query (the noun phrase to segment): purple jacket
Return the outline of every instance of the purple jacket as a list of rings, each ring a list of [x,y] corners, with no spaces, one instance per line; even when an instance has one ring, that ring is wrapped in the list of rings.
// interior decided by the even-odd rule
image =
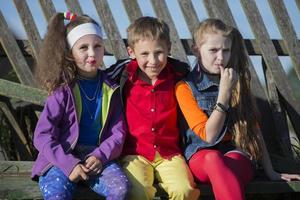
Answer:
[[[47,99],[42,113],[41,114],[34,133],[34,146],[39,152],[38,156],[32,170],[32,176],[33,180],[37,180],[38,176],[43,175],[47,170],[53,166],[56,166],[62,170],[67,177],[73,169],[81,160],[73,155],[73,151],[79,136],[79,121],[82,108],[79,88],[76,83],[74,87],[68,86],[61,87],[55,91]],[[101,160],[103,165],[112,160],[117,158],[121,153],[127,129],[122,110],[118,85],[112,83],[105,79],[102,88],[102,120],[103,124],[99,136],[98,147],[93,150],[87,157],[92,155]]]

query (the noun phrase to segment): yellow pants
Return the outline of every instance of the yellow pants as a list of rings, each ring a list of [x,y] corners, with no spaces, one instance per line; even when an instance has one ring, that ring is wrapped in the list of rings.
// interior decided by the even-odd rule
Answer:
[[[169,159],[165,159],[160,156],[158,152],[157,152],[154,160],[151,162],[142,156],[134,155],[129,155],[122,158],[121,163],[125,172],[127,175],[132,185],[132,188],[129,194],[129,200],[151,200],[155,197],[156,189],[153,185],[155,177],[156,178],[160,187],[161,187],[169,194],[169,199],[180,200],[194,200],[198,199],[200,194],[199,190],[195,188],[195,184],[191,173],[183,157],[180,155],[175,156]]]

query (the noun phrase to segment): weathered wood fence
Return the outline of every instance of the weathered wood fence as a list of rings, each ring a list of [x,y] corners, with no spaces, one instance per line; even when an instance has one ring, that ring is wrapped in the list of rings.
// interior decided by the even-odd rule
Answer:
[[[300,43],[285,6],[284,1],[268,0],[268,2],[282,37],[280,40],[271,40],[255,0],[239,0],[256,39],[245,39],[248,55],[261,55],[267,91],[262,85],[259,80],[253,65],[250,60],[250,69],[252,77],[252,86],[261,114],[261,119],[260,123],[275,169],[279,171],[300,171],[299,151],[297,159],[290,140],[290,129],[287,121],[289,120],[298,140],[298,151],[300,144],[300,104],[296,99],[278,56],[290,56],[299,81],[300,77]],[[33,75],[33,63],[39,51],[42,40],[29,8],[27,2],[22,0],[13,0],[26,32],[28,40],[16,40],[9,28],[3,15],[0,11],[0,77],[0,110],[11,126],[17,142],[20,160],[34,160],[34,153],[31,142],[34,125],[31,120],[37,116],[28,115],[22,109],[28,108],[40,110],[43,105],[47,93],[39,89]],[[106,34],[105,45],[107,54],[114,55],[116,59],[127,58],[126,45],[126,38],[122,38],[107,0],[93,0],[94,6],[102,22],[103,28]],[[150,0],[156,16],[166,21],[171,31],[172,46],[171,53],[174,57],[188,62],[187,56],[192,54],[191,48],[192,40],[180,38],[165,0]],[[228,24],[237,26],[227,1],[221,0],[202,0],[209,17],[220,18]],[[189,30],[192,33],[199,21],[196,11],[198,8],[193,6],[192,0],[178,0],[182,12]],[[118,0],[124,5],[130,22],[143,15],[137,0]],[[49,0],[38,0],[46,21],[56,12],[53,2]],[[70,11],[80,14],[83,12],[78,0],[64,0]],[[3,69],[11,68],[18,80],[9,80],[5,77],[10,75]],[[295,0],[298,10],[300,10],[300,0]]]

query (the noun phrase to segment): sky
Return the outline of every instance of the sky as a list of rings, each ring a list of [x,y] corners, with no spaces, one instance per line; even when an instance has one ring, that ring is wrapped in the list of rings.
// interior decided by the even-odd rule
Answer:
[[[18,39],[26,39],[26,34],[23,27],[13,2],[13,0],[0,0],[0,10],[5,19],[8,24],[10,29]],[[228,3],[238,27],[240,31],[245,39],[255,39],[249,24],[241,6],[239,0],[228,0]],[[256,4],[261,14],[269,34],[272,39],[281,39],[281,35],[278,29],[267,0],[255,0]],[[189,39],[191,36],[179,7],[177,0],[166,0],[167,5],[176,27],[180,38]],[[121,0],[108,0],[109,5],[113,13],[114,18],[120,31],[122,37],[126,39],[126,29],[130,23],[124,7]],[[42,13],[38,0],[26,0],[42,38],[44,36],[46,29],[46,21]],[[285,5],[299,40],[300,37],[300,11],[296,4],[295,0],[284,0]],[[83,13],[87,14],[101,24],[102,23],[97,14],[92,0],[79,0]],[[201,0],[192,0],[195,10],[200,21],[208,17],[203,4]],[[143,15],[155,16],[155,13],[152,8],[150,0],[137,0],[141,8]],[[260,56],[251,56],[251,60],[260,79],[263,83],[263,75]],[[56,11],[63,12],[68,10],[63,0],[52,0],[54,4]],[[279,57],[285,71],[287,72],[292,69],[292,63],[289,57]],[[114,57],[106,57],[104,60],[106,66],[110,66],[115,61]],[[195,59],[192,55],[189,60],[192,65]]]

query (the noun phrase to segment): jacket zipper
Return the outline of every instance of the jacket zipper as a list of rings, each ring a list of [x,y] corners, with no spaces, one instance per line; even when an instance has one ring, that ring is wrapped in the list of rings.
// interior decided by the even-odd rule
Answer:
[[[109,109],[107,113],[107,114],[106,118],[110,113],[111,105],[110,106],[112,97],[113,96],[115,92],[119,87],[118,85],[117,87],[113,89],[113,92],[110,99],[109,98],[109,102],[108,106],[109,104]],[[107,125],[107,120],[106,120],[101,129],[99,133],[98,144],[99,146],[101,142],[101,136],[105,126]]]

